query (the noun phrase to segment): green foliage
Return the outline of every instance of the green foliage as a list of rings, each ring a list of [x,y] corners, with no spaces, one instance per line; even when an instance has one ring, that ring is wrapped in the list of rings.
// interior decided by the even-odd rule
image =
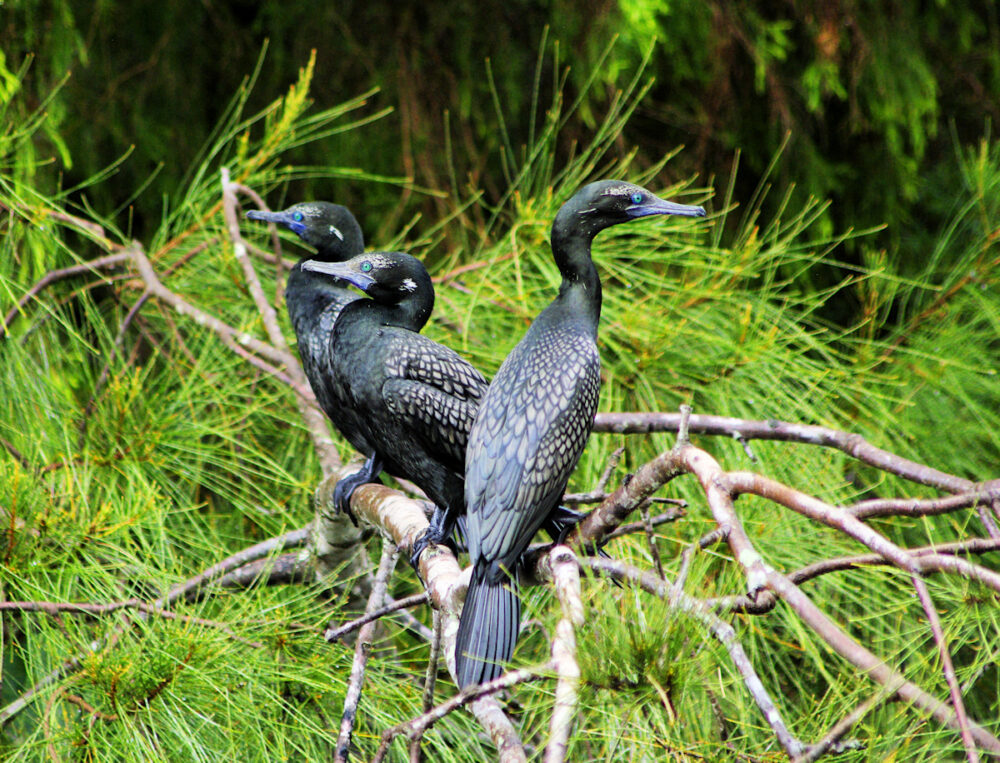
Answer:
[[[996,477],[1000,382],[993,359],[1000,348],[1000,274],[994,221],[1000,218],[1000,152],[990,141],[958,150],[956,206],[926,259],[900,264],[859,234],[833,235],[826,230],[827,205],[760,187],[743,198],[735,176],[720,197],[675,177],[672,154],[652,164],[619,147],[648,97],[644,74],[633,75],[602,109],[581,115],[606,83],[591,69],[577,90],[562,74],[534,91],[529,129],[504,100],[497,70],[491,99],[506,117],[492,130],[502,151],[493,195],[473,195],[458,181],[462,141],[451,142],[452,196],[434,199],[448,214],[394,226],[372,244],[410,249],[436,265],[438,301],[428,330],[491,375],[559,284],[546,241],[554,212],[582,182],[602,176],[625,176],[671,197],[715,206],[706,220],[643,221],[600,237],[593,252],[604,283],[602,410],[672,410],[687,401],[697,412],[820,423],[855,430],[880,446],[974,479]],[[135,597],[148,601],[242,547],[309,522],[318,466],[289,390],[238,358],[209,330],[151,300],[131,316],[142,289],[123,272],[60,281],[27,305],[0,349],[0,582],[5,600],[109,602]],[[62,759],[183,760],[319,760],[332,755],[353,650],[318,636],[328,619],[352,616],[338,586],[314,584],[213,593],[172,607],[179,620],[130,612],[93,618],[5,613],[2,703],[8,704],[69,657],[83,655],[82,663],[4,726],[0,750],[10,759],[43,760],[53,748]],[[584,684],[568,760],[775,757],[776,743],[721,646],[696,622],[637,592],[587,580],[588,624],[578,635]],[[167,195],[144,245],[170,288],[246,333],[263,335],[219,213],[220,169],[274,199],[327,178],[383,196],[406,184],[377,165],[293,161],[320,143],[359,144],[381,134],[364,96],[313,107],[318,64],[307,62],[285,97],[258,108],[248,84],[226,103],[212,137]],[[878,689],[837,658],[784,606],[763,617],[732,617],[737,635],[795,734],[812,741]],[[1,176],[0,292],[11,305],[46,271],[90,258],[132,235],[127,210],[106,218],[76,206],[27,172]],[[948,694],[922,612],[899,572],[866,567],[806,583],[806,592],[863,643],[940,698]],[[1000,621],[993,597],[969,581],[945,576],[930,579],[972,716],[995,732],[1000,714],[996,652]],[[726,468],[754,469],[834,503],[916,491],[838,454],[803,445],[755,443],[753,464],[738,442],[699,438]],[[383,729],[418,714],[427,646],[389,622],[372,656],[355,736],[360,758],[371,756]],[[772,565],[785,570],[860,549],[844,537],[764,501],[742,498],[738,506],[748,533]],[[852,733],[869,745],[846,760],[935,759],[960,754],[959,737],[901,703],[880,703]],[[656,535],[668,579],[677,575],[681,552],[714,526],[692,477],[664,491],[691,503],[686,517]],[[570,489],[591,489],[615,446],[624,445],[629,470],[673,444],[671,436],[626,437],[593,436]],[[423,742],[428,759],[481,761],[493,755],[468,713],[452,713]],[[910,545],[942,542],[978,532],[974,512],[877,524],[892,540]],[[727,551],[717,546],[695,556],[686,590],[703,596],[738,594],[744,583]],[[546,743],[554,686],[545,681],[517,688],[512,706],[525,741],[537,749]],[[526,591],[526,619],[539,622],[518,645],[517,662],[545,661],[556,612],[548,590]],[[46,130],[42,114],[3,136],[4,166],[23,166]],[[812,276],[818,265],[837,261],[848,239],[868,258],[830,286]],[[797,52],[786,29],[774,26],[759,54],[765,73]],[[648,545],[629,537],[609,546],[611,554],[650,568]],[[858,304],[856,323],[830,325],[825,310],[844,296]],[[592,121],[593,133],[563,162],[560,153],[578,118]],[[416,590],[413,574],[403,570],[392,580],[395,597]],[[96,167],[85,193],[100,195],[109,175]],[[67,220],[68,211],[104,226],[104,236]],[[545,79],[546,66],[535,61],[534,82]],[[442,673],[438,701],[453,690]],[[270,298],[275,278],[259,267]],[[247,229],[256,242],[269,247],[261,230]]]
[[[815,197],[836,201],[823,214],[819,234],[892,222],[875,244],[905,259],[925,249],[951,214],[941,192],[955,186],[949,131],[955,129],[964,145],[978,137],[987,121],[1000,119],[1000,24],[994,3],[732,3],[698,0],[628,0],[584,6],[568,2],[436,3],[421,8],[364,2],[162,3],[152,5],[64,0],[43,2],[7,1],[0,31],[5,57],[0,73],[6,91],[18,77],[31,103],[47,102],[48,121],[33,143],[36,162],[46,162],[36,184],[50,195],[75,186],[122,157],[116,181],[73,194],[108,217],[130,207],[134,234],[145,240],[159,227],[162,198],[172,198],[182,182],[265,43],[269,50],[248,109],[263,109],[314,50],[317,75],[310,96],[324,106],[378,90],[367,108],[396,110],[368,132],[341,132],[324,141],[290,146],[283,160],[299,166],[345,166],[391,177],[405,176],[418,186],[446,192],[457,177],[496,204],[509,187],[502,168],[510,150],[531,144],[548,116],[536,106],[562,89],[581,102],[557,140],[557,164],[564,165],[591,137],[624,77],[646,58],[656,83],[625,132],[625,145],[637,147],[639,166],[652,166],[683,143],[691,147],[675,161],[668,177],[728,177],[734,152],[743,152],[736,198],[747,199],[782,144],[789,144],[775,181],[781,190],[796,189],[796,207]],[[360,176],[337,184],[339,199],[365,211],[364,227],[387,239],[396,233],[400,218],[417,208],[438,219],[450,211],[438,199],[367,186]],[[291,186],[297,198],[329,196],[329,186],[313,172]],[[559,60],[538,55],[548,38],[572,54]],[[859,265],[865,253],[848,243],[844,256]],[[439,149],[444,140],[460,148],[449,161]],[[841,281],[842,271],[823,274],[825,287]],[[509,130],[497,129],[496,103]],[[855,319],[833,311],[844,326]],[[764,210],[773,217],[779,195]]]

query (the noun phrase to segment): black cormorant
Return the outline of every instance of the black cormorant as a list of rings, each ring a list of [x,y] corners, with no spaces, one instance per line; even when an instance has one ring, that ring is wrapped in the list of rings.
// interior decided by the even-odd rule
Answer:
[[[373,449],[365,437],[362,423],[344,396],[344,390],[328,375],[330,340],[336,320],[344,306],[359,299],[360,295],[345,281],[305,270],[301,267],[305,261],[343,262],[365,251],[363,233],[356,219],[346,207],[324,201],[312,201],[296,204],[282,211],[268,212],[253,210],[246,212],[249,219],[280,224],[294,232],[306,243],[316,248],[316,253],[302,258],[292,269],[287,280],[285,298],[305,374],[321,407],[341,434],[368,459],[360,472],[346,479],[361,484],[376,479],[380,470],[372,459]]]
[[[478,371],[454,351],[418,333],[426,323],[434,307],[434,287],[424,266],[408,253],[366,253],[345,262],[305,262],[302,268],[353,283],[371,298],[349,303],[341,312],[332,333],[325,374],[329,383],[342,389],[346,405],[358,419],[365,441],[372,446],[372,459],[377,467],[416,483],[437,506],[430,528],[414,545],[413,564],[428,542],[441,542],[450,533],[464,506],[464,470],[467,436],[488,383]],[[348,511],[351,493],[366,480],[347,478],[337,484],[334,497],[338,509]]]
[[[642,187],[620,181],[602,181],[588,184],[561,207],[552,225],[551,248],[562,278],[558,296],[538,317],[504,362],[484,396],[469,438],[465,469],[466,535],[473,571],[458,630],[456,652],[457,677],[460,688],[497,678],[512,656],[519,629],[520,603],[511,574],[534,534],[559,501],[582,452],[594,419],[599,396],[600,368],[596,337],[601,305],[601,284],[590,254],[592,239],[605,228],[646,216],[664,214],[704,216],[704,208],[666,202]]]

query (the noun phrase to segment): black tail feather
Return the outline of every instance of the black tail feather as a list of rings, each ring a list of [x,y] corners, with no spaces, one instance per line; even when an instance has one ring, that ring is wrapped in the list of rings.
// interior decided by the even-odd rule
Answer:
[[[503,574],[495,583],[486,580],[488,567],[474,569],[474,571],[460,618],[456,644],[456,669],[458,684],[461,689],[497,678],[502,674],[504,666],[512,658],[518,634],[520,621],[520,601],[513,582],[509,576]]]

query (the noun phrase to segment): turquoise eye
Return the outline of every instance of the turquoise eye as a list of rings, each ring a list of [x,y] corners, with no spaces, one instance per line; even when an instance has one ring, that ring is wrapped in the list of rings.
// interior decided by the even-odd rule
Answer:
[[[365,260],[360,267],[361,271],[366,273],[371,271],[373,266],[371,262]]]
[[[292,218],[295,222],[301,222],[303,219],[303,215],[302,213],[297,211],[298,212],[293,213]]]
[[[643,194],[636,192],[631,195],[630,200],[633,204],[638,204],[642,203],[643,199]]]

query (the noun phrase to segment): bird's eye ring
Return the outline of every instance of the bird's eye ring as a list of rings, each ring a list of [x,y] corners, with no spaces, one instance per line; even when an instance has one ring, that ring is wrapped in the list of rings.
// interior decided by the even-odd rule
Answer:
[[[361,271],[366,273],[372,271],[372,263],[368,261],[364,261],[360,267]]]
[[[293,213],[292,218],[295,222],[301,222],[303,219],[303,214],[298,211]]]
[[[631,195],[630,200],[633,204],[640,204],[643,200],[643,196],[640,192],[636,192]]]

